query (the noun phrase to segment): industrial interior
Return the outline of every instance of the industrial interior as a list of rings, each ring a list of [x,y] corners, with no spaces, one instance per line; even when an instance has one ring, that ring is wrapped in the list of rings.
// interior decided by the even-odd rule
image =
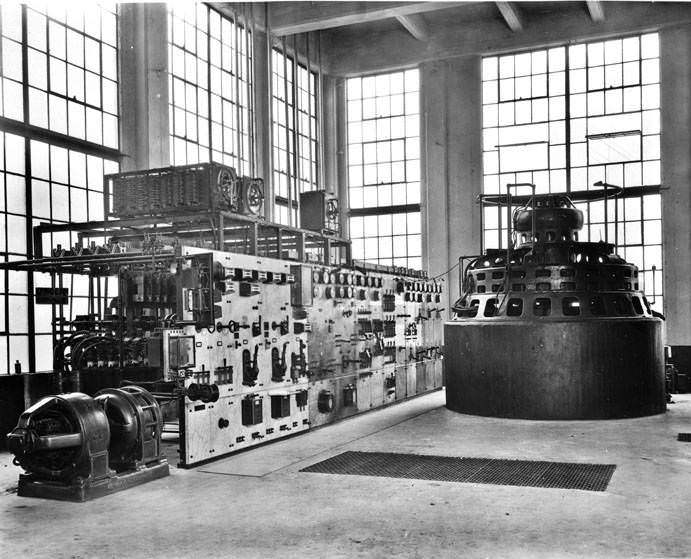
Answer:
[[[169,3],[0,3],[0,160],[4,196],[0,198],[0,536],[7,557],[688,557],[691,553],[691,376],[691,4],[680,2],[179,2]]]

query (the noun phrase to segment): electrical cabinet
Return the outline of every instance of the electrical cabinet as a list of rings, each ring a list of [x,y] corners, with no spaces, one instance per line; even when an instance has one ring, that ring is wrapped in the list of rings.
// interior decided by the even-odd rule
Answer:
[[[338,199],[325,191],[309,191],[300,194],[300,214],[301,226],[306,229],[317,231],[329,234],[340,234],[340,220]]]

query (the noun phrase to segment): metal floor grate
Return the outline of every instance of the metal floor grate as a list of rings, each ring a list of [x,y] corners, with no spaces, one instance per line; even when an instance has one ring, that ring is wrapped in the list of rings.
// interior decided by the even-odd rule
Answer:
[[[678,441],[685,442],[691,442],[691,433],[679,433],[678,436]]]
[[[487,484],[600,491],[605,491],[615,470],[615,465],[496,459],[456,457],[370,452],[348,451],[302,469],[301,472],[322,473],[416,479],[440,481],[479,483]]]

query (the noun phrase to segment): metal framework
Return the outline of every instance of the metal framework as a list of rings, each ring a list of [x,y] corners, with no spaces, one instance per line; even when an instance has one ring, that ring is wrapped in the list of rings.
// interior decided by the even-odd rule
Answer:
[[[77,233],[80,244],[91,239],[113,237],[123,241],[142,241],[153,236],[171,237],[212,249],[244,254],[293,260],[300,262],[319,262],[328,265],[337,265],[351,262],[350,241],[340,237],[324,235],[316,232],[264,221],[259,218],[220,211],[221,212],[184,213],[158,218],[156,222],[150,217],[63,224],[42,223],[34,228],[34,255],[39,258],[29,261],[5,263],[0,268],[17,269],[28,269],[49,271],[55,267],[71,263],[104,262],[104,254],[96,258],[79,256],[69,257],[61,256],[38,257],[44,254],[43,236],[50,233],[68,231]],[[131,258],[135,253],[114,253],[115,258]]]

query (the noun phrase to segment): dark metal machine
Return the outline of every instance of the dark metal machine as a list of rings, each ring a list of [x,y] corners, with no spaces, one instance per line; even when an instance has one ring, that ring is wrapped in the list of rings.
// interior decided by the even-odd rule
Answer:
[[[486,416],[534,419],[607,419],[650,415],[665,412],[665,384],[661,316],[652,311],[640,288],[638,269],[614,253],[614,245],[607,242],[579,242],[578,233],[583,225],[583,215],[565,195],[534,195],[512,200],[517,206],[510,219],[508,250],[490,250],[470,260],[463,277],[462,297],[454,304],[454,320],[445,324],[447,407],[455,411]],[[511,193],[494,201],[512,207]]]
[[[169,466],[161,451],[162,414],[156,400],[149,392],[137,386],[128,386],[118,389],[105,389],[93,398],[83,393],[68,393],[44,398],[21,414],[17,427],[7,437],[9,450],[15,455],[15,460],[27,473],[20,476],[18,490],[19,496],[38,497],[75,501],[83,501],[117,491],[168,475]]]
[[[127,172],[105,176],[106,187],[113,195],[113,205],[109,213],[120,218],[143,216],[163,216],[191,210],[208,211],[229,211],[252,216],[259,216],[263,214],[264,187],[262,178],[238,177],[234,168],[214,163],[203,163],[190,165]]]

